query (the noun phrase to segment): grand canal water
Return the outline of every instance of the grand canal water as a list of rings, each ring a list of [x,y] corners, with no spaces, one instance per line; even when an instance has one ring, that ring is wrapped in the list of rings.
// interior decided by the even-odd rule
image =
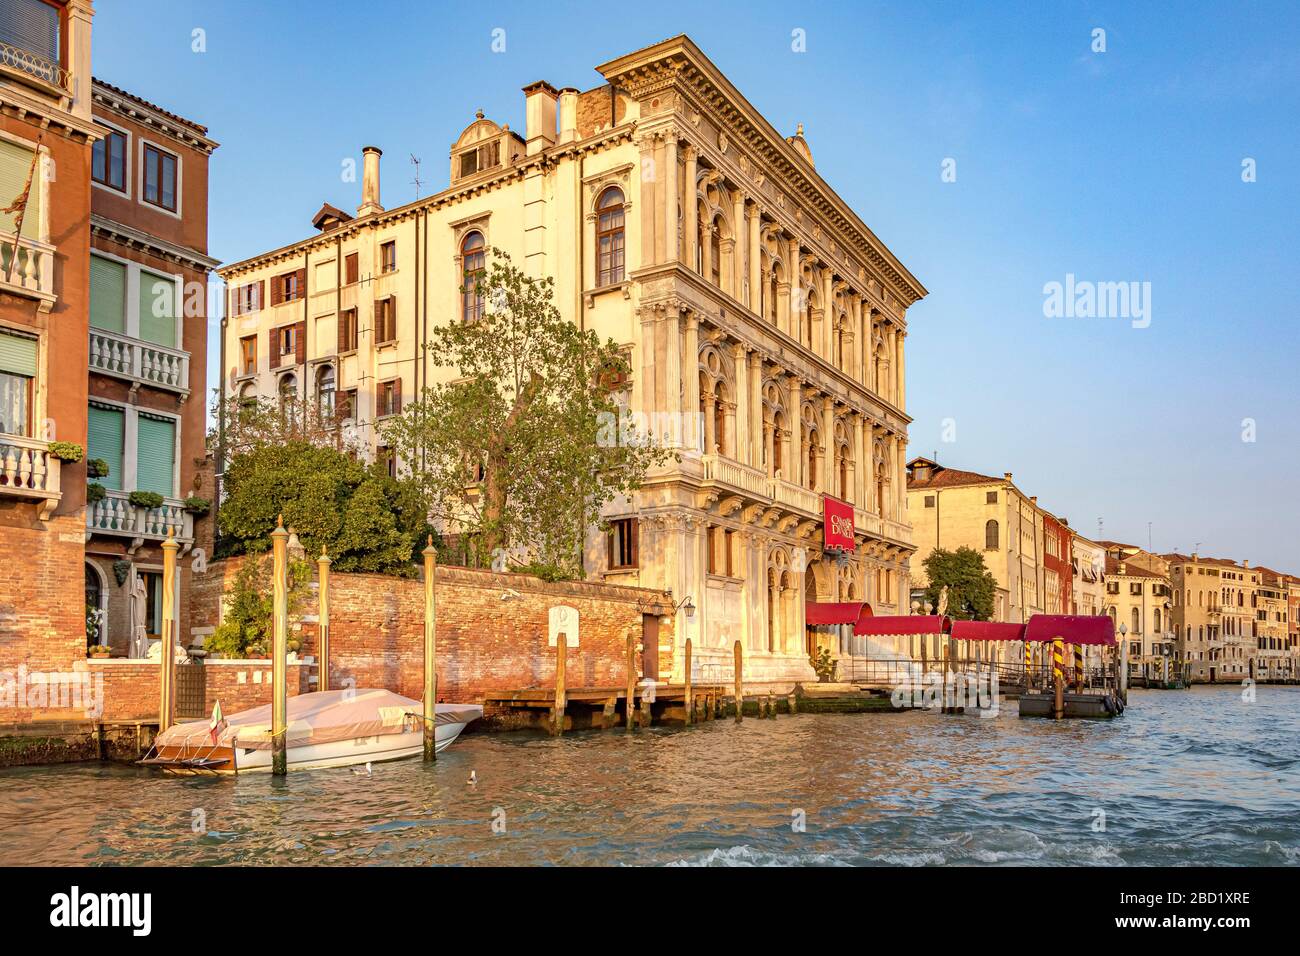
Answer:
[[[293,774],[282,783],[260,774],[230,779],[170,778],[131,768],[92,764],[0,771],[0,864],[685,864],[689,865],[1296,864],[1300,858],[1300,687],[1260,687],[1253,702],[1243,701],[1241,688],[1220,687],[1179,692],[1133,691],[1127,715],[1111,722],[1019,720],[1013,702],[995,719],[916,712],[885,715],[813,715],[703,724],[692,728],[574,734],[558,740],[538,736],[466,734],[430,768],[416,760],[376,766],[368,779],[344,769]],[[807,822],[803,833],[795,829],[797,810]]]

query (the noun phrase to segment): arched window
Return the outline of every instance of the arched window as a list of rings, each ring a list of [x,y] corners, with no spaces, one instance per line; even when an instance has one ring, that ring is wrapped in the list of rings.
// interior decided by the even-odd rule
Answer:
[[[624,277],[624,252],[625,244],[624,221],[624,195],[618,187],[609,187],[600,196],[597,207],[598,287],[622,282]]]
[[[295,417],[298,392],[296,376],[290,373],[281,377],[278,384],[279,407],[281,414],[290,420]]]
[[[784,415],[778,410],[773,415],[772,460],[772,475],[775,476],[783,471],[783,455],[785,422]]]
[[[767,300],[766,307],[766,313],[768,320],[777,325],[778,280],[778,276],[775,268],[769,275]]]
[[[999,526],[996,519],[990,519],[986,522],[985,529],[985,550],[997,550],[999,547]]]
[[[466,322],[479,321],[484,315],[484,304],[483,285],[485,266],[485,243],[481,232],[473,231],[465,236],[461,245],[461,253],[463,280],[462,307],[462,319]]]
[[[839,452],[839,472],[838,476],[839,486],[839,497],[845,500],[849,500],[849,489],[848,466],[849,450],[847,445],[841,445]]]
[[[1159,608],[1155,608],[1153,615],[1153,630],[1155,634],[1159,635],[1161,631],[1161,612]]]
[[[721,217],[717,217],[713,222],[709,237],[711,264],[710,262],[711,280],[715,286],[721,287],[721,236],[723,225]]]
[[[105,618],[104,583],[99,572],[90,562],[86,562],[84,572],[86,627],[88,645],[107,643],[106,639],[107,631]],[[92,613],[95,617],[92,625]]]
[[[1134,607],[1131,612],[1131,634],[1142,634],[1141,623],[1141,618],[1140,609]]]
[[[1117,617],[1117,609],[1113,606],[1107,608],[1107,613],[1112,619],[1113,625],[1116,625]]]
[[[335,412],[336,382],[335,370],[332,364],[321,365],[316,374],[316,402],[319,415],[322,421],[329,421],[333,419]]]
[[[807,457],[807,487],[811,490],[816,490],[817,484],[817,458],[818,436],[816,431],[810,431],[808,436]]]

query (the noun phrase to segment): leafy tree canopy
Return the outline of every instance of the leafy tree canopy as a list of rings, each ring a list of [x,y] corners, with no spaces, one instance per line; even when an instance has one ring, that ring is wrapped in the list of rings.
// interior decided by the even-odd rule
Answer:
[[[470,322],[457,321],[438,327],[426,347],[440,365],[455,370],[456,380],[429,387],[385,428],[385,440],[403,462],[409,463],[430,515],[472,547],[476,564],[489,564],[500,549],[508,549],[534,570],[547,570],[555,577],[581,574],[581,550],[586,529],[598,521],[603,505],[638,488],[648,468],[667,459],[668,453],[650,438],[609,424],[619,420],[618,388],[628,369],[615,344],[564,319],[552,302],[553,280],[527,277],[500,250],[493,250],[489,267],[476,281],[485,298],[483,318]]]
[[[954,551],[936,548],[925,559],[923,563],[929,583],[925,598],[937,610],[942,589],[948,587],[948,601],[946,613],[951,618],[969,620],[991,620],[994,612],[996,580],[986,566],[981,553],[964,545]]]

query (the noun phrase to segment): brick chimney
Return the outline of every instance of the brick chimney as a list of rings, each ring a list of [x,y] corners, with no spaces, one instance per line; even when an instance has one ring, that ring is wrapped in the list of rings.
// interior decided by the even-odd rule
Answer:
[[[552,85],[545,81],[537,81],[523,88],[526,99],[526,151],[528,155],[537,154],[554,145],[556,140],[556,103],[559,93]]]
[[[362,204],[357,208],[358,217],[384,211],[380,198],[380,159],[382,152],[377,146],[365,146],[363,150]]]

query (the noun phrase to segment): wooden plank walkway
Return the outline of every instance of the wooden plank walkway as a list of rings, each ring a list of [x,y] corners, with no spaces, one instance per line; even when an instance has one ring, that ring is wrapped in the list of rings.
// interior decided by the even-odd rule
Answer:
[[[693,684],[689,689],[691,707],[688,712],[688,687],[684,684],[657,683],[653,685],[635,684],[629,698],[629,688],[619,686],[522,688],[485,694],[484,701],[485,718],[494,718],[513,727],[544,729],[553,734],[575,729],[600,729],[629,724],[629,699],[632,707],[631,721],[634,726],[648,726],[658,723],[683,723],[714,719],[722,714],[723,697],[729,697],[727,687],[719,684]]]

